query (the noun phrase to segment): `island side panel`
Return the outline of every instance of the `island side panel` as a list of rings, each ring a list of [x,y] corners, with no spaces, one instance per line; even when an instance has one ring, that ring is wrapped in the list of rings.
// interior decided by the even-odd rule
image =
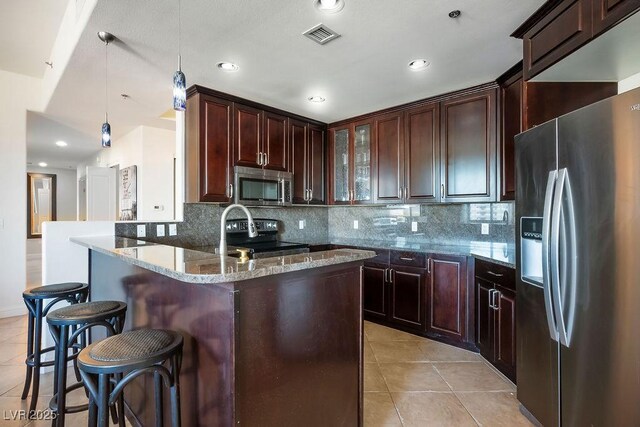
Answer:
[[[236,391],[236,424],[248,426],[362,426],[362,384],[363,330],[361,311],[361,262],[308,270],[236,283],[238,291],[236,298]]]
[[[233,333],[234,329],[233,302],[233,290],[229,287],[214,285],[200,285],[178,281],[157,273],[132,265],[114,257],[91,250],[90,273],[91,300],[96,301],[110,299],[124,301],[128,304],[126,330],[145,327],[178,330],[184,337],[184,357],[180,376],[181,386],[181,404],[182,426],[227,426],[233,424]],[[152,377],[145,377],[140,381],[136,381],[128,385],[125,391],[125,399],[131,411],[141,425],[155,425]],[[165,397],[165,419],[170,420],[170,406],[167,391]]]

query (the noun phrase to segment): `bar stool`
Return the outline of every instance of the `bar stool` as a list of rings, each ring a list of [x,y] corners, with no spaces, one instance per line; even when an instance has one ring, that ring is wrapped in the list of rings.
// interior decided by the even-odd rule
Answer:
[[[178,332],[158,329],[138,329],[113,336],[89,345],[81,351],[77,359],[81,375],[90,394],[89,411],[89,426],[108,427],[108,411],[121,394],[125,386],[138,376],[150,373],[154,374],[154,389],[156,426],[163,426],[163,407],[162,388],[163,384],[170,389],[172,421],[173,427],[180,427],[179,376],[182,354],[183,338]],[[169,368],[164,365],[168,362]],[[116,375],[115,382],[112,376]],[[114,387],[110,390],[111,383]]]
[[[28,310],[28,323],[27,356],[25,362],[27,368],[25,382],[21,399],[26,399],[31,389],[32,395],[29,414],[35,413],[39,393],[40,367],[54,366],[54,361],[41,361],[42,355],[55,350],[54,346],[42,349],[42,320],[47,314],[53,305],[61,301],[66,301],[73,305],[86,301],[89,289],[88,285],[83,283],[70,282],[43,286],[30,289],[23,292],[23,298]],[[51,300],[45,307],[44,300]]]
[[[86,334],[88,330],[97,327],[104,327],[108,337],[120,333],[123,329],[127,306],[124,302],[116,301],[96,301],[77,304],[61,308],[51,312],[47,317],[47,321],[56,344],[54,376],[54,393],[49,405],[50,409],[56,414],[52,424],[60,427],[64,426],[66,413],[76,413],[87,409],[89,405],[66,406],[66,394],[85,385],[80,380],[67,388],[67,365],[72,359],[78,376],[77,359],[80,350],[86,346]],[[118,403],[119,408],[118,419],[122,420],[121,425],[124,425],[123,410],[123,402],[121,399]],[[72,349],[72,355],[68,354],[68,349]]]

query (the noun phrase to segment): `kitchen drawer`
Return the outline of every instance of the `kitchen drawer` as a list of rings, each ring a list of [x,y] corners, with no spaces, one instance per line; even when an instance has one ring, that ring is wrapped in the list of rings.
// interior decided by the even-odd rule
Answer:
[[[475,260],[475,276],[477,277],[515,291],[515,270],[509,267],[477,259]]]
[[[359,248],[358,249],[366,250],[376,252],[376,257],[365,260],[365,264],[370,265],[370,264],[381,265],[389,265],[389,250],[385,249],[365,248]]]
[[[394,265],[403,266],[407,266],[423,268],[427,268],[427,255],[423,253],[410,252],[404,251],[394,251],[396,250],[390,252],[390,264]]]

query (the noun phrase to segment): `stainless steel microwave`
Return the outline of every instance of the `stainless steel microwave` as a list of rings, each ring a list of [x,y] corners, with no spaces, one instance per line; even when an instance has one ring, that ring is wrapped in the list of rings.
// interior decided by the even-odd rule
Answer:
[[[236,166],[234,184],[235,188],[235,192],[234,202],[249,206],[287,206],[292,204],[292,174],[288,172],[275,171],[263,169]]]

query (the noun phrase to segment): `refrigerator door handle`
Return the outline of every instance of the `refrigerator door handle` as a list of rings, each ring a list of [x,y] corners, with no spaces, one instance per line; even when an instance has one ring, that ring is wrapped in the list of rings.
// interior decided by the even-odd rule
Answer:
[[[554,285],[552,289],[552,296],[560,344],[568,348],[570,342],[569,325],[565,318],[563,309],[567,303],[571,305],[568,318],[573,319],[576,283],[576,271],[577,267],[575,258],[576,248],[575,218],[572,197],[567,169],[563,167],[558,173],[557,187],[554,197],[554,204],[555,208],[552,217],[550,250],[551,248],[551,268]],[[563,276],[565,280],[569,277],[568,283],[561,284],[560,265],[560,229],[563,216],[563,197],[566,193],[568,203],[566,215],[568,219],[568,239],[564,248],[568,255],[565,259],[569,259],[570,265],[567,272]]]
[[[558,342],[558,332],[555,319],[551,287],[553,286],[549,259],[550,245],[551,218],[552,214],[554,189],[555,189],[558,172],[554,170],[549,172],[545,196],[542,232],[542,261],[543,287],[547,322],[551,339]]]

